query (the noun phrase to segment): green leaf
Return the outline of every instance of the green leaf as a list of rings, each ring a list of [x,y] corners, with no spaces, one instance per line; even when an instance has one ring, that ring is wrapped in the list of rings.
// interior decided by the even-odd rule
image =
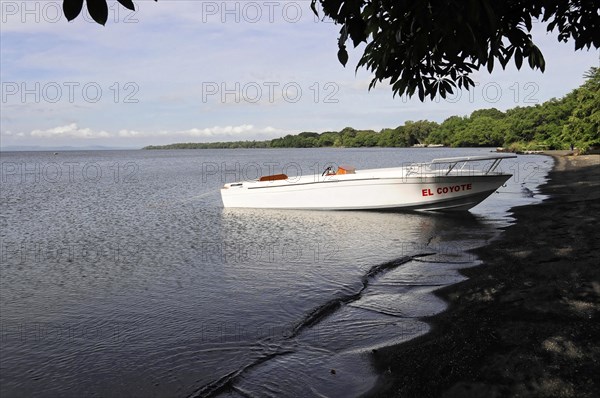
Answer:
[[[528,59],[528,63],[531,69],[534,69],[537,65],[536,58],[536,54],[537,53],[534,52],[530,53]]]
[[[362,42],[366,42],[367,36],[366,32],[367,26],[365,22],[360,18],[351,18],[349,22],[346,24],[348,33],[353,42],[355,48]]]
[[[467,88],[468,91],[469,87],[474,87],[474,81],[467,76],[465,76],[465,82],[468,83],[464,86]]]
[[[311,6],[310,6],[313,12],[317,17],[319,16],[316,7],[317,0],[312,0],[311,2]]]
[[[453,87],[456,87],[455,83],[451,81],[445,80],[442,82],[442,86],[443,86],[445,91],[451,93],[449,94],[453,94]]]
[[[88,10],[91,16],[98,24],[105,25],[108,18],[108,8],[106,0],[86,0]]]
[[[132,11],[135,11],[135,7],[133,1],[131,0],[118,0],[118,2],[128,9]]]
[[[82,9],[83,5],[83,0],[63,0],[63,10],[64,14],[68,21],[75,19],[80,13]]]
[[[518,70],[521,68],[523,59],[522,53],[520,48],[516,48],[515,51],[514,55],[515,59],[515,64]]]
[[[552,15],[555,11],[556,10],[551,7],[545,7],[543,16],[542,21],[543,22],[547,21]]]
[[[532,23],[531,16],[529,15],[525,15],[524,18],[524,22],[528,32],[530,32],[532,29]]]
[[[345,44],[347,40],[348,36],[348,25],[346,24],[344,24],[341,29],[340,32],[340,36],[339,41],[340,45]]]
[[[545,60],[543,55],[540,50],[538,55],[539,59],[537,60],[539,61],[538,64],[541,71],[542,72],[546,71],[545,70]]]
[[[490,52],[490,55],[487,61],[487,69],[489,73],[492,73],[493,69],[493,62],[494,58],[492,54]]]
[[[539,68],[543,73],[545,69],[545,60],[541,51],[538,47],[532,44],[531,51],[533,57],[534,55],[535,66]]]
[[[399,79],[393,86],[394,94],[402,95],[405,93],[407,86],[408,82],[407,81],[403,79]]]
[[[422,80],[419,80],[418,85],[418,94],[419,98],[423,103],[425,96],[425,91],[424,87],[423,82]]]
[[[344,66],[347,64],[348,60],[348,54],[345,48],[345,46],[342,47],[341,46],[337,54],[338,59],[340,63]]]

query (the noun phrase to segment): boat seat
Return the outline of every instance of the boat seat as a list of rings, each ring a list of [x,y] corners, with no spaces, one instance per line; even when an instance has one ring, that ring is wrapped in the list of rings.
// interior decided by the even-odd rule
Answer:
[[[284,180],[288,179],[288,176],[285,174],[276,174],[274,175],[264,176],[260,177],[258,181],[262,182],[265,181],[269,181]]]
[[[337,174],[355,174],[356,172],[356,171],[355,167],[351,166],[344,165],[338,167]]]

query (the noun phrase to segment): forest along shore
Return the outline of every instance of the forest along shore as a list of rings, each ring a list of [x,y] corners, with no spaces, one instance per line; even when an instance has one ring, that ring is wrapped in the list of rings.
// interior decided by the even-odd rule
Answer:
[[[407,343],[378,350],[373,353],[374,366],[381,372],[379,383],[368,395],[375,396],[419,397],[435,396],[454,397],[490,397],[504,395],[571,397],[592,397],[600,391],[600,260],[600,155],[570,156],[554,152],[555,165],[541,191],[550,197],[540,204],[518,207],[512,210],[517,221],[507,228],[500,238],[489,245],[475,250],[483,265],[461,271],[470,279],[439,290],[437,294],[449,303],[448,311],[426,319],[433,327],[431,332]]]

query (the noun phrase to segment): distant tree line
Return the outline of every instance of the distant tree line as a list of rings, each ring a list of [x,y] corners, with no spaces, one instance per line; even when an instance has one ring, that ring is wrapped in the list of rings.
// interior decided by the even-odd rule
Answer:
[[[586,74],[586,83],[560,99],[552,99],[540,105],[525,107],[516,107],[503,112],[495,108],[476,110],[469,116],[451,116],[440,124],[426,120],[408,121],[403,125],[378,131],[370,130],[359,130],[347,127],[340,131],[327,131],[322,133],[306,132],[265,141],[246,141],[203,143],[180,143],[161,146],[149,146],[144,149],[202,149],[225,148],[302,148],[325,147],[408,147],[416,145],[441,145],[455,147],[504,147],[514,150],[539,149],[567,149],[572,145],[584,151],[593,146],[600,146],[600,68],[592,68]]]
[[[191,142],[187,143],[177,143],[165,145],[153,145],[144,147],[143,149],[228,149],[247,148],[270,148],[270,139],[265,141],[240,141],[222,142],[200,143]]]

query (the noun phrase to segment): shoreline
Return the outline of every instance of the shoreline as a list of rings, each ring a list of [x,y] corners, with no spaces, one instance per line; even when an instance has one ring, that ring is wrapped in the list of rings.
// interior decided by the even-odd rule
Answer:
[[[504,229],[501,236],[486,246],[473,250],[483,264],[460,271],[470,279],[436,290],[436,295],[447,301],[448,307],[444,312],[424,319],[433,327],[429,333],[402,344],[383,348],[372,353],[372,364],[380,376],[376,385],[366,396],[415,397],[490,397],[504,395],[583,397],[596,395],[600,388],[600,293],[600,240],[597,235],[600,216],[600,155],[568,156],[567,150],[547,153],[556,161],[546,183],[540,186],[540,193],[549,197],[540,203],[510,209],[516,221]]]

